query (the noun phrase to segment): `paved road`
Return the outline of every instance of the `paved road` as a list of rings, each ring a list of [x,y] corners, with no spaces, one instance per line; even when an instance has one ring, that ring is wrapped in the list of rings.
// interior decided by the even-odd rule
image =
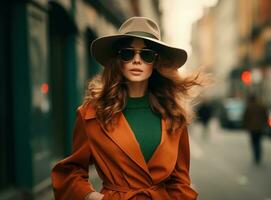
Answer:
[[[193,125],[189,128],[190,132],[191,152],[191,176],[194,188],[199,192],[199,196],[198,200],[271,200],[271,139],[266,137],[263,143],[264,151],[263,162],[261,166],[255,166],[252,161],[249,139],[245,131],[234,131],[224,130],[220,128],[216,120],[212,120],[208,137],[203,137],[202,127],[197,124]]]

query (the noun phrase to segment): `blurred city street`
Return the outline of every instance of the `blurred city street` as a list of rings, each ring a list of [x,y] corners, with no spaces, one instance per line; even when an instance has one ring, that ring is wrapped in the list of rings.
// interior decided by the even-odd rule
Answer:
[[[198,71],[204,71],[212,84],[199,94],[196,110],[196,120],[189,127],[191,157],[190,170],[193,187],[199,192],[198,200],[271,200],[271,43],[271,0],[153,0],[30,0],[26,1],[12,0],[4,2],[0,9],[0,65],[1,69],[0,78],[1,83],[0,118],[0,200],[54,200],[51,172],[56,163],[70,155],[72,148],[76,111],[86,98],[86,91],[91,80],[103,71],[104,66],[98,63],[89,50],[93,41],[106,35],[116,34],[121,24],[130,17],[143,16],[154,20],[161,28],[162,41],[174,47],[187,51],[187,61],[178,71],[181,78]],[[100,191],[102,184],[93,164],[89,169],[90,180],[96,190]],[[262,162],[257,166],[254,161],[253,152],[256,160],[260,157],[259,144],[262,138],[263,148]],[[156,56],[165,52],[154,48]],[[208,129],[202,124],[209,124]],[[254,145],[252,151],[251,138]]]
[[[252,161],[249,137],[245,131],[239,130],[229,130],[221,129],[216,119],[212,119],[210,124],[210,131],[207,137],[202,135],[202,128],[200,124],[196,123],[190,126],[191,156],[191,176],[193,185],[199,193],[198,200],[271,200],[271,195],[270,187],[271,183],[271,139],[266,137],[263,141],[263,163],[259,166],[254,165]]]

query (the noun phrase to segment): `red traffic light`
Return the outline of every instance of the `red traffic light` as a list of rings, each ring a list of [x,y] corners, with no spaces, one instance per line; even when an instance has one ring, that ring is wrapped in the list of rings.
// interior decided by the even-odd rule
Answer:
[[[47,83],[43,83],[41,86],[41,91],[43,94],[47,94],[49,90],[49,85]]]
[[[251,71],[247,70],[245,72],[244,70],[241,74],[241,78],[242,82],[246,85],[250,85],[251,83]]]

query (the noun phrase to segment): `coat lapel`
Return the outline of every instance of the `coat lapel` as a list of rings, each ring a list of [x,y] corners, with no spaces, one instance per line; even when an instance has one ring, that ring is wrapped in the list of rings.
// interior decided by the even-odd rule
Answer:
[[[113,140],[115,144],[119,146],[128,157],[140,167],[150,176],[151,176],[146,163],[143,155],[140,148],[139,144],[136,139],[134,134],[129,125],[123,114],[124,113],[120,113],[116,125],[112,131],[106,131],[104,128],[105,133]]]
[[[159,181],[157,177],[160,177],[161,169],[165,170],[168,174],[167,173],[168,177],[173,170],[175,166],[178,154],[178,150],[179,138],[181,134],[175,133],[168,133],[166,129],[166,119],[161,118],[162,127],[161,134],[162,134],[160,143],[157,147],[154,153],[148,162],[146,162],[143,155],[138,142],[137,142],[136,138],[127,121],[122,113],[120,113],[116,128],[111,132],[105,131],[108,136],[118,145],[129,158],[139,166],[146,172],[153,182]]]
[[[178,154],[178,150],[180,135],[182,134],[178,133],[168,133],[166,127],[166,119],[162,118],[162,134],[161,141],[159,145],[156,149],[150,160],[149,160],[147,165],[152,177],[152,178],[154,182],[159,182],[161,177],[161,170],[165,171],[164,172],[164,176],[161,178],[164,178],[170,175],[174,168],[177,160]]]

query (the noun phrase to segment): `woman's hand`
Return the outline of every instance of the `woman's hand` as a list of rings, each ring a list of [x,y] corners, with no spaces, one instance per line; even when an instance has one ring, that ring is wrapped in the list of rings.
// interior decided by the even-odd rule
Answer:
[[[90,193],[86,196],[85,200],[102,200],[104,196],[102,193],[96,192],[92,192]]]

